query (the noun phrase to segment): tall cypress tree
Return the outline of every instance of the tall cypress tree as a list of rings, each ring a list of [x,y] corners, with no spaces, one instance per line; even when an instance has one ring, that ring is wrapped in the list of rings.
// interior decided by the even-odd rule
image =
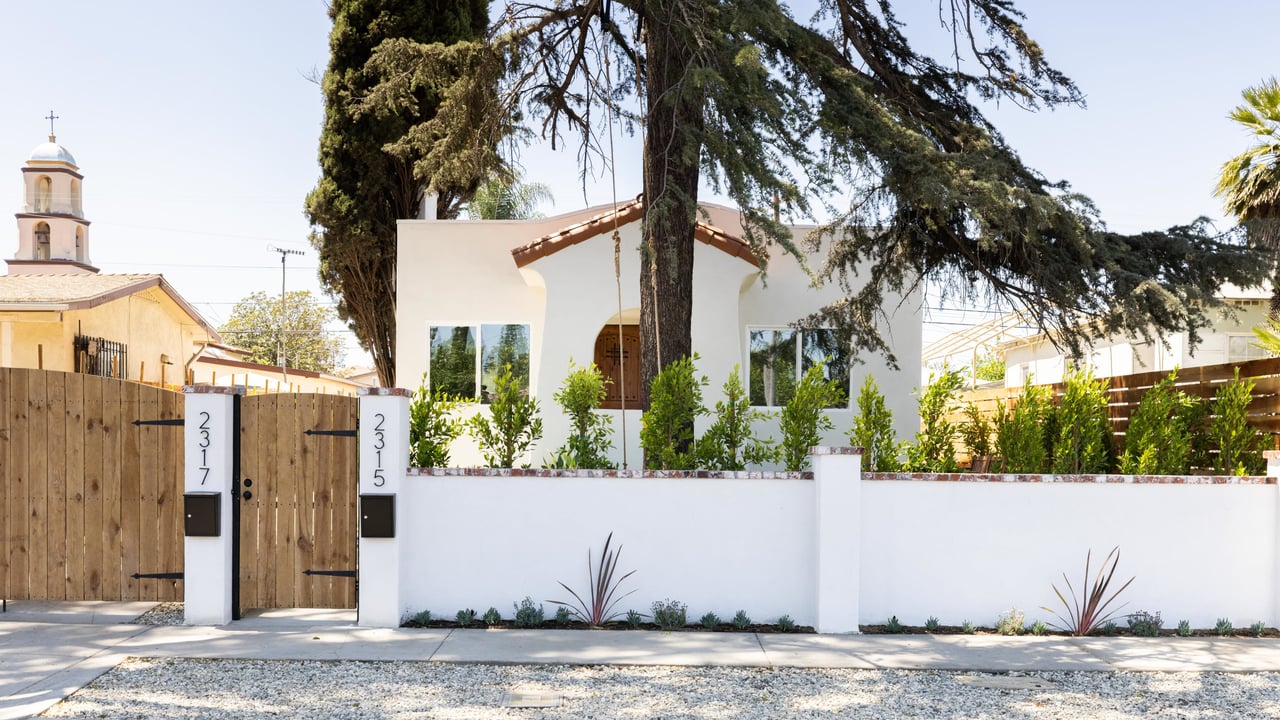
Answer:
[[[374,51],[385,39],[404,38],[419,43],[449,44],[482,37],[488,24],[487,3],[482,0],[332,0],[329,11],[333,26],[330,36],[331,58],[322,82],[326,113],[318,151],[322,175],[315,189],[307,197],[304,210],[314,228],[312,243],[319,253],[321,283],[338,301],[338,315],[350,325],[362,347],[372,354],[381,383],[388,386],[395,384],[395,316],[396,220],[416,217],[424,191],[429,188],[438,194],[437,216],[443,218],[455,217],[486,171],[485,163],[474,163],[469,176],[441,178],[421,174],[416,166],[423,153],[401,145],[388,149],[413,126],[435,116],[443,98],[428,86],[409,91],[394,112],[361,112],[355,104],[385,77],[365,65]]]

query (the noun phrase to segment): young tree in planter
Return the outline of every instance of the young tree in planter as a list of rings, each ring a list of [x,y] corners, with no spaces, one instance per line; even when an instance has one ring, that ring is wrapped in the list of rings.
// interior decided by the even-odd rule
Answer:
[[[1212,406],[1212,417],[1209,429],[1210,438],[1219,451],[1214,464],[1215,471],[1221,474],[1245,475],[1260,471],[1263,464],[1261,455],[1257,449],[1260,433],[1248,421],[1248,407],[1252,399],[1252,393],[1255,383],[1251,378],[1241,379],[1237,367],[1233,380],[1217,388]]]
[[[702,465],[709,470],[730,471],[744,470],[748,464],[761,464],[774,460],[776,453],[769,440],[761,440],[753,435],[752,423],[768,418],[767,414],[753,408],[741,380],[739,365],[735,365],[723,386],[724,400],[717,402],[714,411],[715,421],[698,441],[698,452]]]
[[[1065,388],[1056,410],[1051,465],[1052,472],[1062,474],[1102,473],[1107,470],[1107,437],[1109,433],[1107,393],[1107,380],[1094,380],[1091,370],[1076,368],[1065,377]]]
[[[708,383],[706,378],[697,376],[694,364],[695,356],[682,358],[670,364],[655,377],[650,392],[651,403],[642,415],[640,439],[646,468],[665,470],[697,470],[698,461],[693,426],[696,416],[708,414],[702,403],[702,388]]]
[[[494,380],[495,387],[488,408],[491,417],[487,417],[483,412],[470,418],[469,427],[478,444],[489,467],[498,468],[513,468],[516,459],[527,453],[533,443],[542,438],[542,421],[538,414],[538,401],[522,393],[519,380],[513,375],[510,366],[505,366]]]
[[[1199,400],[1176,388],[1176,370],[1146,391],[1132,415],[1125,437],[1125,447],[1119,459],[1119,471],[1124,474],[1182,475],[1189,471],[1193,442],[1193,423],[1202,414]]]
[[[1003,404],[999,405],[995,416],[996,444],[1003,463],[1003,471],[1010,473],[1043,473],[1047,466],[1046,426],[1053,409],[1048,386],[1033,386],[1029,377],[1020,395],[1013,404],[1012,409],[1006,409]]]
[[[957,394],[964,384],[962,372],[952,370],[937,376],[931,375],[927,387],[922,391],[917,390],[921,428],[916,435],[915,442],[907,449],[907,465],[910,470],[916,472],[953,472],[957,469],[954,442],[957,428],[946,418],[954,409]]]
[[[906,445],[895,440],[892,413],[886,406],[885,399],[872,376],[868,374],[857,398],[858,414],[848,435],[850,444],[864,449],[863,463],[866,471],[883,472],[896,472],[901,466],[901,457]]]
[[[465,401],[451,397],[441,391],[432,391],[427,385],[427,378],[425,373],[422,384],[415,394],[410,406],[409,448],[410,452],[409,465],[415,467],[447,467],[450,462],[450,449],[452,442],[465,430],[465,423],[454,413]]]
[[[792,397],[782,409],[780,417],[780,426],[783,436],[781,444],[781,459],[786,470],[792,472],[805,470],[809,464],[809,449],[821,443],[821,433],[834,427],[825,410],[845,402],[845,392],[836,380],[827,380],[822,364],[814,364],[803,375]]]
[[[572,468],[611,468],[615,466],[608,460],[608,453],[612,446],[611,436],[614,430],[611,416],[595,413],[606,396],[606,386],[609,381],[592,362],[586,367],[576,367],[571,363],[569,372],[560,389],[554,397],[571,421],[570,435],[565,445],[557,451],[557,457],[564,466]]]

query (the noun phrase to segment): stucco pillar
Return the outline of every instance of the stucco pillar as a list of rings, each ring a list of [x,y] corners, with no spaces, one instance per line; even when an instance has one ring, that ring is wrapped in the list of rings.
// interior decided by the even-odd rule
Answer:
[[[1273,587],[1271,616],[1267,621],[1268,626],[1275,627],[1280,626],[1280,484],[1273,484],[1269,486],[1272,491],[1274,510],[1274,536],[1272,541],[1274,545],[1274,565],[1272,569],[1272,581]],[[1273,479],[1280,479],[1280,450],[1266,450],[1262,452],[1266,462],[1266,475]]]
[[[409,524],[402,495],[408,461],[410,391],[398,388],[369,388],[359,390],[359,476],[360,504],[358,512],[360,532],[359,543],[358,613],[360,626],[377,627],[398,627],[409,610],[405,596],[406,585],[402,580],[402,554],[405,550]],[[380,515],[390,502],[391,527],[386,526],[387,517]]]
[[[184,623],[192,625],[224,625],[232,620],[233,587],[235,583],[234,556],[235,529],[232,522],[233,502],[232,492],[236,471],[236,441],[239,435],[237,408],[241,388],[203,386],[184,386]]]
[[[821,633],[858,633],[860,604],[861,476],[862,448],[838,447],[812,447],[810,453],[815,485],[815,521],[817,559],[816,588],[816,630]]]

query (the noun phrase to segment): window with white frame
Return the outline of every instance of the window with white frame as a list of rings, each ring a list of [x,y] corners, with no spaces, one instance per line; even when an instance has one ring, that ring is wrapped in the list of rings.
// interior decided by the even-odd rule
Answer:
[[[839,345],[835,330],[826,329],[798,330],[787,328],[748,328],[748,388],[751,404],[755,406],[783,407],[791,398],[802,375],[815,365],[821,365],[825,378],[836,381],[845,396],[839,403],[830,407],[844,408],[848,406],[850,355],[847,348]]]
[[[530,327],[522,324],[483,324],[476,326],[430,326],[429,331],[429,380],[431,390],[465,398],[474,398],[488,403],[495,386],[495,379],[507,365],[523,394],[529,392],[529,367]]]
[[[1228,356],[1227,361],[1233,363],[1270,357],[1270,353],[1256,344],[1256,336],[1251,335],[1228,335]]]

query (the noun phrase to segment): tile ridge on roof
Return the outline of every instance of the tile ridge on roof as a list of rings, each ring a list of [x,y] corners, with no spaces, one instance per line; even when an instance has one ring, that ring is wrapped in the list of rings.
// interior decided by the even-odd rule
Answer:
[[[611,230],[616,226],[628,224],[636,219],[631,215],[643,212],[643,202],[640,197],[556,232],[545,235],[531,242],[510,250],[517,267],[523,267],[537,260]],[[695,225],[695,237],[705,243],[723,251],[732,256],[738,257],[758,267],[760,263],[747,242],[717,226],[698,220]]]

